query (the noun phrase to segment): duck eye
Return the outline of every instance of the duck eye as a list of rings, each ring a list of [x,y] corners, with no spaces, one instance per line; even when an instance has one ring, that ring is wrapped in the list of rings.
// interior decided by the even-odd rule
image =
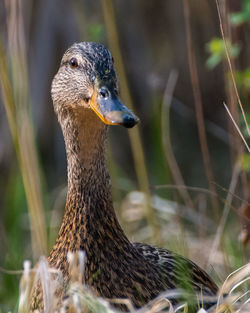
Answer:
[[[78,62],[76,58],[71,58],[69,62],[72,69],[73,68],[77,68],[78,66]]]

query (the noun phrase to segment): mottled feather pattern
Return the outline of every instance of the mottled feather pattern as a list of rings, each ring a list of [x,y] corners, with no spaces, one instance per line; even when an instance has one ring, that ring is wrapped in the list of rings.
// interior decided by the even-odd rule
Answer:
[[[104,46],[94,43],[78,43],[69,48],[64,55],[58,72],[53,80],[52,87],[52,95],[55,111],[61,126],[65,142],[67,158],[68,190],[64,216],[56,242],[48,258],[49,265],[62,271],[64,277],[65,287],[58,290],[59,303],[63,299],[69,277],[69,269],[67,259],[68,252],[85,251],[86,257],[83,281],[98,295],[109,299],[114,298],[129,298],[136,307],[141,307],[163,291],[177,288],[185,275],[190,278],[190,282],[196,293],[201,291],[206,295],[216,295],[217,287],[205,272],[192,262],[169,251],[144,244],[130,242],[124,233],[118,221],[113,208],[110,186],[110,179],[105,158],[105,144],[107,133],[107,127],[90,108],[87,100],[94,92],[96,78],[104,84],[106,80],[111,81],[110,87],[118,89],[115,71],[111,54]],[[38,284],[34,292],[34,299],[32,309],[43,309],[42,292]],[[70,68],[69,61],[72,57],[77,58],[80,67],[74,69]]]
[[[178,277],[178,272],[182,275],[188,270],[190,271],[190,282],[194,289],[198,292],[202,291],[205,295],[214,295],[217,291],[217,287],[206,273],[201,268],[191,261],[182,256],[165,249],[160,248],[140,243],[133,243],[134,247],[150,262],[157,265],[171,280],[172,278],[172,284],[178,287],[178,280],[180,281],[183,277],[183,276]]]

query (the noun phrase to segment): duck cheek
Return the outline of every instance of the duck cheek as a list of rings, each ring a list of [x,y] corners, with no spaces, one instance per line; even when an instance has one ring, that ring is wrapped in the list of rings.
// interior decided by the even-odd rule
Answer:
[[[79,104],[80,106],[86,108],[86,109],[90,109],[91,108],[90,103],[90,101],[93,95],[93,91],[92,88],[90,88],[86,91],[88,92],[82,93],[79,97],[80,99]]]
[[[78,104],[79,107],[86,109],[90,109],[89,100],[87,99],[81,99]]]

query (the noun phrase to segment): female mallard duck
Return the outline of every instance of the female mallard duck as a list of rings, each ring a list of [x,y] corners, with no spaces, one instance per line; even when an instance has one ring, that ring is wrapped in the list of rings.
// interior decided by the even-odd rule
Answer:
[[[118,84],[111,53],[101,44],[84,42],[75,44],[68,49],[63,56],[59,70],[52,82],[52,97],[55,111],[62,129],[66,147],[68,179],[68,189],[65,212],[63,220],[56,243],[48,257],[48,261],[50,266],[61,270],[66,281],[69,274],[68,269],[67,255],[69,251],[84,250],[86,255],[84,282],[92,288],[96,294],[106,298],[128,298],[136,307],[140,307],[163,291],[183,287],[188,279],[193,290],[204,295],[215,295],[218,288],[205,272],[192,262],[169,251],[144,244],[130,242],[124,233],[116,217],[112,202],[110,186],[110,179],[105,160],[105,141],[108,125],[121,125],[129,128],[134,126],[138,121],[137,117],[121,103],[118,97]]]

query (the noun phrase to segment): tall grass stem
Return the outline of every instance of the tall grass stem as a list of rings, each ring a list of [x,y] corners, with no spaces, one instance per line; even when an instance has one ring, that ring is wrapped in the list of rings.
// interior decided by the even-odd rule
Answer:
[[[171,169],[172,176],[176,184],[180,195],[184,201],[187,207],[194,208],[193,202],[187,190],[188,189],[180,188],[179,190],[178,186],[182,186],[185,185],[184,179],[182,175],[172,149],[170,134],[170,108],[174,90],[178,78],[178,74],[176,70],[171,70],[168,81],[165,90],[163,100],[161,116],[161,127],[162,141],[165,157],[169,165],[170,171]]]
[[[8,41],[8,59],[4,50],[2,42],[0,42],[0,80],[3,100],[5,107],[13,141],[22,176],[28,205],[31,231],[32,250],[34,259],[37,260],[39,256],[47,253],[47,245],[46,230],[40,178],[40,174],[38,158],[35,143],[33,127],[30,114],[30,102],[28,86],[28,72],[26,58],[26,51],[21,1],[15,0],[8,2],[6,1],[7,11],[9,14],[7,19]],[[10,75],[7,66],[9,60],[11,73]]]
[[[214,180],[214,176],[212,168],[209,150],[207,141],[203,110],[203,107],[201,94],[197,67],[193,42],[191,30],[190,15],[189,0],[183,0],[184,16],[186,33],[187,43],[188,57],[188,61],[190,72],[191,82],[193,90],[195,108],[197,125],[201,148],[205,171],[208,182],[209,188],[211,191],[211,200],[215,216],[218,218],[218,211],[219,205],[216,197],[212,195],[217,192],[212,183]]]

